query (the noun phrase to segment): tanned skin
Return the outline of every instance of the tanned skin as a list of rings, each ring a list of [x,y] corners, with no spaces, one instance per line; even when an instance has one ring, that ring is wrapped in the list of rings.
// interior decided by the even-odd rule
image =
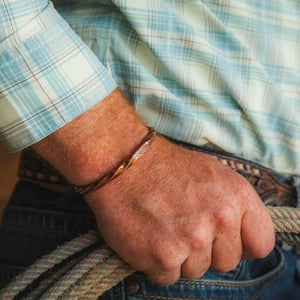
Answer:
[[[241,259],[263,258],[273,249],[275,240],[272,221],[260,198],[246,180],[208,155],[188,150],[174,144],[159,135],[150,147],[137,162],[120,176],[103,187],[85,196],[86,201],[94,213],[98,224],[99,231],[109,246],[113,249],[130,265],[136,269],[144,272],[150,280],[162,285],[172,284],[181,276],[192,279],[201,277],[210,267],[218,271],[225,272],[234,268]],[[89,183],[99,178],[115,167],[141,142],[148,132],[147,127],[121,92],[117,89],[107,97],[85,113],[39,142],[32,146],[36,151],[62,173],[72,184],[81,185]]]

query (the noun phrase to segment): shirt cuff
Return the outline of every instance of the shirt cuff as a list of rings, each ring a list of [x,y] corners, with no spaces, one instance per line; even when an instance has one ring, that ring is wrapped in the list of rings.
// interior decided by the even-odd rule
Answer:
[[[40,140],[66,124],[96,104],[112,92],[117,86],[98,59],[56,11],[50,2],[47,7],[37,16],[9,37],[0,42],[0,139],[10,151],[14,152],[23,149]]]

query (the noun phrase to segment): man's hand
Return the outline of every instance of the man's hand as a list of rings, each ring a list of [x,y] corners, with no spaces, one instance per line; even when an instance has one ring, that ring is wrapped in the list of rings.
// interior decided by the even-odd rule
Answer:
[[[272,221],[260,198],[246,180],[208,155],[184,149],[164,139],[159,137],[133,167],[127,170],[119,177],[102,188],[86,196],[87,201],[95,214],[100,232],[108,244],[127,262],[133,267],[146,273],[149,279],[160,284],[167,285],[176,281],[180,275],[189,278],[197,278],[202,276],[209,267],[224,272],[231,270],[237,265],[241,258],[264,257],[274,248],[274,233]]]
[[[101,233],[108,244],[133,267],[146,273],[150,279],[160,284],[170,284],[177,280],[180,275],[189,278],[199,277],[210,267],[220,271],[228,271],[234,268],[241,258],[264,257],[271,251],[274,245],[274,234],[273,225],[265,207],[251,186],[239,175],[207,155],[184,149],[158,136],[151,146],[135,164],[120,176],[95,192],[86,195],[86,199],[95,214]],[[72,184],[83,185],[92,182],[117,166],[143,139],[147,132],[147,128],[123,95],[117,90],[79,117],[32,147],[62,173]]]

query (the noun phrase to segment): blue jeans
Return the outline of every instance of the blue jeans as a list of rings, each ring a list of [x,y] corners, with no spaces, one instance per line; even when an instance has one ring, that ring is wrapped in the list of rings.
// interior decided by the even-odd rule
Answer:
[[[10,202],[5,212],[2,227],[0,233],[0,283],[1,287],[8,283],[11,279],[39,258],[53,250],[60,245],[80,234],[96,228],[96,223],[92,213],[81,196],[54,192],[43,188],[35,184],[20,181],[17,185]],[[300,299],[300,275],[297,269],[297,256],[291,251],[276,245],[272,253],[263,259],[255,259],[247,261],[241,261],[235,269],[227,273],[221,273],[209,269],[201,279],[191,280],[181,278],[174,285],[163,287],[147,281],[143,274],[138,272],[129,277],[107,292],[100,299],[126,299],[130,300],[145,299],[259,299],[284,300]]]

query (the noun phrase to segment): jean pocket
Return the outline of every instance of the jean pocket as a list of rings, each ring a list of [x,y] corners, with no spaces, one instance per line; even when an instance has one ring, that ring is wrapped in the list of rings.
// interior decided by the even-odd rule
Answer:
[[[280,248],[277,245],[270,255],[263,259],[255,259],[247,261],[241,261],[239,265],[232,271],[227,273],[222,273],[211,270],[207,271],[205,275],[199,279],[191,280],[181,278],[174,284],[170,286],[159,286],[148,281],[144,276],[139,273],[134,274],[126,280],[124,285],[126,290],[126,286],[135,286],[135,292],[127,288],[126,299],[131,300],[153,299],[166,300],[177,299],[175,300],[200,299],[255,299],[259,297],[263,290],[268,284],[281,277],[285,273],[286,269],[284,255]]]

